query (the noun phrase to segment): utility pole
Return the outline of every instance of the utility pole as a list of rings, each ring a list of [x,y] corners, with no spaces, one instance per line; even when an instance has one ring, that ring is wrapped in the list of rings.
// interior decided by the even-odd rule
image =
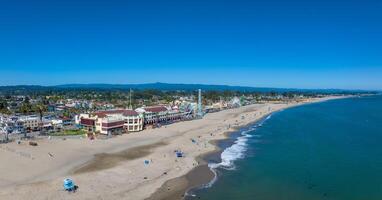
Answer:
[[[9,134],[8,130],[6,130],[5,135],[5,142],[8,142],[9,138]]]
[[[201,97],[202,99],[201,93],[201,89],[198,89],[198,117],[202,118],[201,117],[203,116],[202,109],[202,101]]]
[[[220,102],[219,100],[220,106],[219,104],[220,110],[221,110],[223,106],[223,101],[221,96],[219,96]]]
[[[129,109],[132,110],[132,98],[131,97],[132,93],[132,89],[130,87],[129,98]]]

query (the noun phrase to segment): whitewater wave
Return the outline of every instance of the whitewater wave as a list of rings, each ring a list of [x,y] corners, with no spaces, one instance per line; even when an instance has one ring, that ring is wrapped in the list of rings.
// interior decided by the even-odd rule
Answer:
[[[221,162],[219,163],[210,163],[209,166],[211,168],[216,168],[220,167],[225,169],[228,170],[234,170],[235,168],[234,161],[241,158],[244,158],[245,154],[245,152],[247,149],[247,143],[248,139],[253,136],[246,133],[242,133],[240,137],[237,138],[233,145],[227,148],[222,152],[221,157]]]
[[[247,149],[247,143],[249,139],[250,138],[254,136],[249,134],[248,133],[252,131],[257,127],[253,127],[249,129],[241,132],[241,136],[238,137],[232,146],[229,147],[224,150],[221,155],[221,162],[219,163],[209,163],[208,166],[213,173],[214,173],[214,178],[207,184],[203,186],[206,188],[210,187],[217,181],[218,177],[216,168],[220,168],[228,170],[234,170],[235,168],[234,161],[245,157],[245,153]]]
[[[266,120],[270,119],[272,115],[268,115],[265,120]]]
[[[248,129],[241,132],[241,134],[232,145],[224,150],[221,155],[221,162],[219,163],[209,163],[208,166],[213,173],[214,173],[214,178],[207,184],[203,187],[208,188],[212,186],[217,180],[218,179],[217,168],[221,168],[227,170],[235,170],[235,167],[234,162],[239,159],[241,159],[245,157],[245,153],[247,150],[247,143],[250,138],[253,137],[259,138],[262,135],[253,134],[255,135],[247,134],[250,132],[261,126],[267,120],[271,118],[271,115],[268,115],[267,117],[256,125]]]
[[[257,127],[261,127],[264,123],[266,120],[270,119],[272,115],[268,115],[266,118],[259,123],[258,123]]]

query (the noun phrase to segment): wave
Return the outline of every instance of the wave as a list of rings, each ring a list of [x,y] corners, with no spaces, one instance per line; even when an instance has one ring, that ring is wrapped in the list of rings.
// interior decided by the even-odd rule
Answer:
[[[253,126],[250,128],[241,132],[241,134],[232,145],[224,150],[221,154],[221,162],[219,163],[209,163],[208,166],[213,173],[214,173],[214,177],[209,183],[204,185],[204,188],[208,188],[212,186],[217,180],[218,179],[217,168],[221,168],[227,170],[235,170],[236,166],[235,168],[234,162],[239,159],[241,159],[245,157],[245,153],[247,150],[247,145],[248,140],[252,137],[260,138],[262,136],[256,134],[252,135],[247,133],[255,130],[256,128],[261,127],[263,123],[267,120],[271,118],[271,115],[268,115],[264,120],[260,121],[257,125]]]
[[[232,145],[224,150],[221,154],[221,162],[219,163],[209,163],[208,166],[213,173],[214,173],[214,177],[208,184],[204,185],[205,189],[210,187],[217,181],[218,177],[216,168],[221,168],[227,170],[234,170],[235,168],[234,161],[241,159],[245,157],[245,153],[247,149],[247,143],[249,139],[250,138],[254,136],[249,134],[248,133],[256,129],[256,127],[251,127],[250,129],[242,131],[241,134],[236,140],[233,145]]]
[[[247,144],[248,138],[253,137],[250,135],[242,132],[242,136],[238,137],[237,139],[232,146],[229,147],[224,150],[221,155],[221,162],[219,163],[210,163],[209,166],[211,168],[216,168],[220,167],[225,169],[228,170],[235,170],[234,161],[241,158],[244,158],[244,154],[247,149]]]

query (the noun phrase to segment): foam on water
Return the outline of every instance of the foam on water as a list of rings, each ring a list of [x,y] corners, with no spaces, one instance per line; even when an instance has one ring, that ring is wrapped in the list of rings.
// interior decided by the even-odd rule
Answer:
[[[234,161],[241,158],[244,158],[245,152],[247,149],[247,141],[252,136],[243,132],[240,137],[237,138],[233,145],[227,148],[222,152],[221,157],[221,162],[216,164],[211,164],[210,167],[215,168],[219,167],[223,168],[227,170],[231,170],[235,169]]]
[[[249,129],[241,132],[241,136],[238,137],[232,146],[229,147],[224,150],[221,155],[221,162],[219,163],[209,163],[208,165],[211,170],[214,174],[214,178],[209,183],[204,186],[206,187],[211,187],[217,180],[217,173],[216,169],[218,168],[222,168],[228,170],[234,170],[235,168],[234,161],[245,157],[245,152],[247,149],[247,142],[252,135],[248,134],[248,132],[252,131],[256,128],[254,127],[253,127]]]
[[[272,115],[268,115],[265,120],[266,120],[270,119]]]
[[[227,170],[235,170],[234,160],[235,161],[241,159],[245,157],[245,153],[247,150],[247,144],[248,140],[252,137],[258,138],[262,136],[258,135],[254,135],[248,134],[250,132],[261,126],[267,120],[271,118],[271,115],[269,115],[257,125],[254,126],[248,129],[241,132],[241,134],[232,145],[224,150],[221,155],[221,162],[219,163],[209,163],[208,165],[211,170],[214,174],[214,178],[209,183],[203,186],[207,188],[210,187],[216,182],[218,178],[216,169],[221,168]]]

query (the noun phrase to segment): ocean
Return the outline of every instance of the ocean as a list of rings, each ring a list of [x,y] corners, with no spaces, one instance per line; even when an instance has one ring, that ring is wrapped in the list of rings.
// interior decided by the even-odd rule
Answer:
[[[334,100],[295,107],[274,113],[258,123],[245,128],[231,135],[230,139],[221,142],[220,146],[224,149],[219,160],[213,159],[209,160],[209,166],[216,174],[216,178],[208,184],[189,192],[187,199],[223,200],[227,199],[244,200],[316,200],[320,199],[335,200],[382,200],[382,96],[367,96]]]

